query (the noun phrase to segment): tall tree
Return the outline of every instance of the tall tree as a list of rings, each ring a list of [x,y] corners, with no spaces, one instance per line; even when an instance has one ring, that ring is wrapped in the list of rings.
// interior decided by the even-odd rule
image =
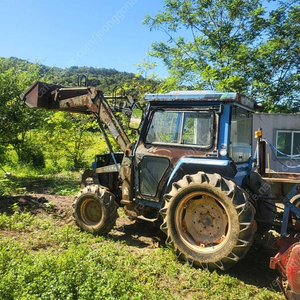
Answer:
[[[261,98],[265,98],[265,103],[268,110],[273,111],[291,111],[289,110],[299,111],[300,105],[299,99],[300,93],[300,4],[300,0],[288,1],[279,2],[278,8],[270,12],[268,19],[268,26],[266,32],[267,38],[264,39],[257,48],[254,57],[254,80],[253,94]]]
[[[144,23],[148,25],[151,30],[161,30],[166,33],[166,41],[153,43],[150,55],[163,59],[171,74],[180,82],[198,88],[213,89],[227,91],[238,91],[273,104],[289,103],[295,105],[295,99],[299,94],[299,39],[299,22],[300,0],[286,1],[271,1],[276,8],[270,11],[262,5],[263,0],[164,0],[165,10],[155,16],[146,16]]]

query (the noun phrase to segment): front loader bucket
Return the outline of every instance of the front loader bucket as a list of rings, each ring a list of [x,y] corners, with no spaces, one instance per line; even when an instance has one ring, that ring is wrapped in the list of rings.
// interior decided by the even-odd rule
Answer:
[[[45,83],[37,81],[36,81],[23,93],[20,96],[21,98],[29,107],[34,108],[40,108],[49,109],[51,101],[52,101],[51,94],[54,90],[61,88],[62,86]]]
[[[98,112],[98,108],[94,104],[92,100],[96,98],[97,92],[96,88],[84,87],[65,87],[36,81],[22,94],[20,96],[23,101],[31,108],[36,108],[58,110],[71,112],[84,113],[88,114],[92,112],[90,111]]]

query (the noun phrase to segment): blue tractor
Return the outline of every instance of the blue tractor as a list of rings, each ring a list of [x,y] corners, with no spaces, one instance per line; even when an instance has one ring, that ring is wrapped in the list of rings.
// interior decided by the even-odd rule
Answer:
[[[77,224],[81,229],[97,234],[106,234],[114,227],[118,214],[118,208],[122,207],[130,219],[160,223],[160,227],[166,235],[166,243],[173,245],[180,259],[187,261],[194,266],[210,270],[217,269],[224,270],[232,266],[245,256],[252,244],[257,227],[257,222],[268,223],[274,220],[274,210],[268,208],[268,203],[272,206],[275,201],[268,184],[258,173],[253,171],[252,142],[252,114],[255,108],[255,102],[248,98],[237,93],[223,93],[211,91],[194,91],[172,92],[164,94],[147,94],[144,99],[148,109],[144,112],[138,108],[138,103],[133,98],[126,96],[118,98],[119,105],[111,98],[103,94],[99,89],[92,87],[82,87],[68,88],[39,82],[35,82],[22,96],[27,105],[33,107],[91,114],[96,118],[108,147],[108,153],[96,156],[92,171],[85,172],[82,188],[74,202],[74,216]],[[114,114],[116,110],[130,112],[130,126],[138,131],[138,139],[131,142]],[[108,133],[113,137],[120,147],[121,152],[113,152]]]

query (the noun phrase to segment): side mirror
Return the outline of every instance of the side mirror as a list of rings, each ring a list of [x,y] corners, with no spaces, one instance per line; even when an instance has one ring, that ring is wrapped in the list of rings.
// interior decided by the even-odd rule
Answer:
[[[143,115],[143,110],[138,108],[134,108],[132,111],[131,118],[130,117],[129,127],[132,129],[138,129],[141,123]]]

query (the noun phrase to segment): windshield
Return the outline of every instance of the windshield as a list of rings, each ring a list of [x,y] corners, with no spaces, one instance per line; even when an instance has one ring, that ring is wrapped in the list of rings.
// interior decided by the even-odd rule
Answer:
[[[158,110],[155,111],[148,129],[146,137],[146,143],[167,143],[198,146],[204,148],[208,148],[212,147],[213,133],[213,112],[209,111],[174,111]]]

